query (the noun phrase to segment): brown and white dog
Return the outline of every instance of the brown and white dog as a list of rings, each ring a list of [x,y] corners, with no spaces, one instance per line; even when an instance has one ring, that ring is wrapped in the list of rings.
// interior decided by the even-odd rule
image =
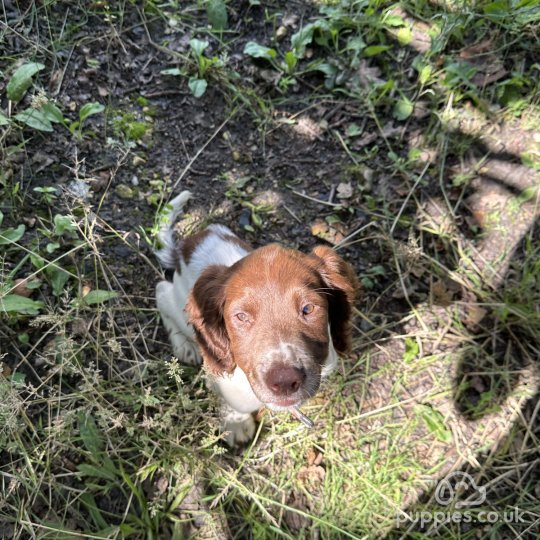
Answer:
[[[162,281],[157,284],[156,299],[163,322],[169,334],[175,356],[184,363],[197,364],[203,360],[210,385],[222,398],[222,428],[230,445],[243,444],[251,439],[255,429],[252,413],[264,406],[276,411],[288,410],[298,406],[317,392],[321,381],[336,366],[337,353],[346,354],[351,346],[351,316],[357,288],[357,279],[350,265],[328,247],[317,245],[310,254],[272,244],[253,250],[224,225],[213,225],[190,237],[175,242],[173,230],[174,221],[191,194],[185,190],[171,202],[172,207],[167,226],[160,234],[163,247],[156,254],[165,267],[175,270],[172,282]]]

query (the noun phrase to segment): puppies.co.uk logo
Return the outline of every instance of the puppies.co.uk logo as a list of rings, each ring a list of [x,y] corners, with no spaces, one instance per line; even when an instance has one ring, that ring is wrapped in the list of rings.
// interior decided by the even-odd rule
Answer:
[[[477,484],[472,476],[464,472],[458,471],[451,473],[439,482],[434,493],[434,500],[443,507],[450,507],[452,509],[435,511],[417,511],[413,513],[402,512],[396,516],[397,525],[417,523],[422,527],[429,525],[439,525],[450,522],[459,523],[496,523],[502,521],[509,523],[524,523],[523,514],[518,508],[501,512],[490,510],[485,510],[478,508],[486,502],[487,495],[486,488]]]
[[[482,505],[486,499],[486,489],[482,486],[478,486],[473,478],[465,472],[458,471],[450,474],[447,477],[440,481],[436,489],[434,497],[437,502],[443,506],[447,506],[455,501],[454,507],[457,509],[465,507]],[[459,500],[458,498],[461,493],[470,493],[471,495],[465,500]]]

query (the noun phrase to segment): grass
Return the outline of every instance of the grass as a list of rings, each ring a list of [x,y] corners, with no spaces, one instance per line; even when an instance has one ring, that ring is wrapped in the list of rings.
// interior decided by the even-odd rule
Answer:
[[[384,3],[369,0],[309,4],[220,2],[64,3],[56,1],[3,6],[2,41],[0,212],[0,537],[13,538],[422,538],[532,538],[538,536],[538,420],[539,344],[538,143],[539,95],[537,25],[540,15],[534,2]],[[182,223],[189,231],[212,216],[234,226],[237,213],[250,216],[244,232],[253,242],[279,240],[293,219],[305,228],[287,243],[310,246],[309,228],[315,218],[347,230],[341,250],[356,266],[365,290],[356,314],[355,349],[303,410],[317,423],[310,431],[288,416],[264,412],[254,442],[242,452],[229,452],[219,439],[216,399],[206,391],[202,374],[173,360],[155,309],[153,289],[161,274],[150,252],[161,205],[193,176],[199,198]],[[484,509],[502,513],[518,508],[524,520],[511,523],[415,523],[417,512],[447,511],[433,498],[438,481],[456,468],[470,473],[489,492]],[[7,88],[19,66],[39,62],[19,84],[26,87],[20,97]],[[213,181],[196,171],[217,152],[220,168]],[[281,163],[292,146],[291,169],[272,176],[273,152]],[[342,184],[353,196],[316,201]],[[321,158],[306,163],[301,149],[309,144]],[[267,190],[280,194],[273,205],[259,202]],[[327,160],[334,162],[330,179],[324,167]]]

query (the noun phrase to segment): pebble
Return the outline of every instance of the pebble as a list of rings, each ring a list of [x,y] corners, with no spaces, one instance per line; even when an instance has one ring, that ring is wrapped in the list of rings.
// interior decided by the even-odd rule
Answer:
[[[250,225],[251,217],[251,212],[249,209],[245,208],[241,211],[239,219],[239,225],[242,227],[246,227],[244,226]]]
[[[288,31],[286,27],[282,25],[276,31],[276,40],[279,41],[280,41],[287,36]]]
[[[146,161],[143,157],[136,155],[135,155],[132,160],[132,165],[134,166],[138,166],[143,164],[147,162]]]
[[[76,197],[86,201],[89,197],[90,192],[90,188],[88,184],[80,180],[74,180],[67,185],[67,189],[70,194]]]
[[[132,199],[134,196],[134,191],[132,188],[125,184],[119,184],[115,189],[116,194],[122,199]]]

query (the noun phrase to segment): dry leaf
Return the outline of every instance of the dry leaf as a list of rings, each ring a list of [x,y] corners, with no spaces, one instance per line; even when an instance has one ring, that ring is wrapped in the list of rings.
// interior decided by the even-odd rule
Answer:
[[[312,119],[306,116],[301,116],[297,121],[291,128],[298,134],[310,140],[320,139],[322,135],[322,131],[321,126]]]
[[[325,470],[322,466],[318,465],[314,465],[310,466],[302,466],[299,471],[297,477],[299,481],[304,483],[309,484],[315,487],[319,485],[324,481],[325,475]]]
[[[319,465],[322,463],[323,457],[323,453],[319,452],[313,448],[310,448],[306,457],[308,465],[310,466],[315,465]]]
[[[481,307],[477,304],[470,304],[465,308],[465,312],[462,321],[464,325],[470,328],[475,328],[483,319],[487,315],[487,310]]]
[[[337,197],[341,199],[344,199],[352,197],[353,193],[353,188],[350,182],[346,182],[348,183],[340,183],[337,187]]]
[[[28,280],[28,279],[24,278],[26,279],[16,279],[14,283],[14,286],[11,292],[14,294],[24,297],[29,298],[32,292],[27,286]]]
[[[334,245],[340,243],[345,237],[345,231],[343,225],[339,223],[337,223],[331,226],[325,221],[321,219],[317,219],[311,226],[311,231],[312,235],[324,240]]]
[[[0,375],[1,375],[6,378],[10,377],[10,376],[12,372],[11,368],[4,363],[0,362]]]
[[[381,71],[378,67],[371,67],[368,60],[364,59],[360,61],[358,70],[359,76],[359,81],[361,86],[365,88],[370,88],[377,84],[381,84],[385,82],[381,77],[380,79]]]
[[[449,306],[452,302],[453,293],[447,288],[445,283],[441,280],[434,282],[431,286],[431,300],[433,304],[445,307]]]

